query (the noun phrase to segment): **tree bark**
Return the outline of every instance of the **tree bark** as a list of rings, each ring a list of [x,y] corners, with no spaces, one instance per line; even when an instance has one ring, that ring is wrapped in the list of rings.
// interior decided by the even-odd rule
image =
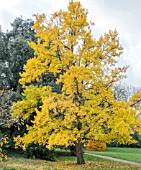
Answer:
[[[84,157],[83,158],[82,144],[83,143],[79,142],[75,144],[76,148],[77,162],[77,164],[85,164]]]

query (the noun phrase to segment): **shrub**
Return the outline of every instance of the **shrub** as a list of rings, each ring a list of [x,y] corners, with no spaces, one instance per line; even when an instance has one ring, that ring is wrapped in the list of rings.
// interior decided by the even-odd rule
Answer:
[[[54,161],[55,159],[54,150],[50,150],[48,149],[44,146],[42,146],[38,144],[31,143],[31,145],[30,143],[26,149],[26,156],[29,158],[38,158],[46,160]]]
[[[101,141],[93,140],[89,140],[87,145],[86,148],[87,150],[96,151],[104,151],[106,148],[106,143]]]
[[[69,146],[68,149],[70,150],[71,154],[71,156],[76,156],[76,149],[75,145],[71,145],[73,146]]]

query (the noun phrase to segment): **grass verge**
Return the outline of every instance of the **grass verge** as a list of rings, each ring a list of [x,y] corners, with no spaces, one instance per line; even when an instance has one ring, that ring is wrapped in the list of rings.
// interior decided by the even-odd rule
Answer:
[[[89,151],[85,151],[88,153],[92,153],[100,155],[109,156],[115,158],[117,158],[130,161],[141,163],[141,149],[139,148],[122,148],[114,147],[110,147],[108,148],[104,151],[100,152]]]

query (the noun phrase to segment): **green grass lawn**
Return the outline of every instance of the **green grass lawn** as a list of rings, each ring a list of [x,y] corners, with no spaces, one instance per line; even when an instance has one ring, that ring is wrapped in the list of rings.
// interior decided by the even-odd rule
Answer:
[[[21,154],[20,154],[12,152],[8,154],[8,160],[3,162],[0,162],[0,170],[88,170],[86,169],[91,170],[141,170],[141,167],[130,165],[112,161],[106,160],[107,159],[96,158],[92,156],[85,155],[85,159],[86,163],[85,165],[77,165],[76,162],[76,157],[71,156],[70,157],[68,153],[64,152],[57,152],[57,154],[56,161],[54,162],[37,159],[28,159],[26,158]]]
[[[130,161],[137,162],[141,163],[141,148],[125,148],[113,147],[109,147],[104,151],[100,152],[86,151],[88,153],[92,153],[101,155],[108,156],[112,157],[126,160]]]

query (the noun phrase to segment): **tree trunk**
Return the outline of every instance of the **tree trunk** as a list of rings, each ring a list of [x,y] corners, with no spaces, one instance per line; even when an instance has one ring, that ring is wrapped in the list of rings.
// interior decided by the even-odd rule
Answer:
[[[77,164],[85,164],[84,157],[83,157],[82,144],[83,143],[80,142],[76,143],[76,150],[77,160]]]

